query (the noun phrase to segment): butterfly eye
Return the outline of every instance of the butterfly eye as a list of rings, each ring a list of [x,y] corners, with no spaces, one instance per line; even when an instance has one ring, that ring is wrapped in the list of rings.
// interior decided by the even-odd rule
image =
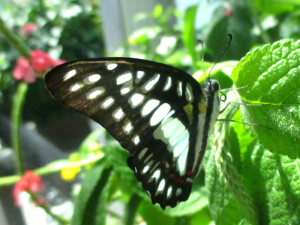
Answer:
[[[213,91],[215,92],[219,91],[220,87],[218,82],[214,80],[210,81],[212,82]]]
[[[103,126],[131,155],[127,160],[129,166],[144,189],[151,198],[153,204],[159,204],[164,210],[166,206],[174,207],[180,202],[187,200],[191,192],[193,179],[199,171],[201,163],[206,147],[210,131],[219,113],[219,101],[214,102],[218,96],[219,86],[217,81],[210,78],[203,89],[192,76],[176,68],[162,64],[145,60],[125,58],[105,58],[103,59],[93,59],[70,62],[57,67],[45,75],[46,85],[54,97],[71,108],[91,118]]]

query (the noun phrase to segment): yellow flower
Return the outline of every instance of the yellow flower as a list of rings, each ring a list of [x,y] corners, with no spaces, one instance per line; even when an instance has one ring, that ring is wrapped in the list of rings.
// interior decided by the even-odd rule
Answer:
[[[101,146],[96,142],[92,142],[88,143],[88,144],[87,148],[89,152],[93,152],[100,149]]]
[[[77,166],[77,167],[66,168],[61,170],[61,178],[66,181],[72,181],[79,172],[80,172],[81,168],[82,167]]]

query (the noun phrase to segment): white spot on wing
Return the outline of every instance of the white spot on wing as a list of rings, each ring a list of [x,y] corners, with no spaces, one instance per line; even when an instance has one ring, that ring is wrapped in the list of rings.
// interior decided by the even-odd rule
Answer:
[[[169,77],[168,76],[167,81],[163,89],[164,91],[168,91],[170,88],[172,83],[172,79],[173,78]]]
[[[138,158],[140,160],[143,158],[146,153],[148,149],[149,148],[145,148],[139,153]]]
[[[171,110],[162,121],[162,123],[170,117],[175,113],[175,110]]]
[[[155,85],[157,84],[160,77],[160,74],[156,74],[156,75],[152,77],[150,81],[148,81],[144,87],[145,90],[148,91],[154,88]]]
[[[76,83],[70,87],[70,91],[74,92],[82,88],[82,85],[78,83]]]
[[[93,74],[88,76],[84,79],[84,83],[89,84],[95,83],[96,82],[100,80],[101,76],[98,74]]]
[[[158,192],[163,192],[163,191],[165,187],[165,182],[166,184],[165,179],[162,179],[159,184],[156,194],[156,195],[160,193]]]
[[[135,81],[137,83],[139,83],[145,74],[145,72],[143,71],[137,71],[137,73]]]
[[[135,93],[129,98],[129,102],[132,108],[136,107],[137,106],[142,103],[145,98],[145,96],[141,94],[137,93]]]
[[[131,89],[129,87],[125,87],[120,90],[122,96],[123,95],[124,95],[130,92]]]
[[[99,96],[104,93],[104,89],[102,88],[95,88],[93,89],[87,93],[87,98],[89,99],[93,99],[98,97]]]
[[[161,172],[159,168],[158,171],[157,169],[151,177],[152,178],[153,178],[157,180],[159,179]]]
[[[185,174],[185,170],[187,161],[188,149],[185,149],[185,150],[179,157],[177,162],[179,170],[180,175],[184,175]]]
[[[133,141],[135,145],[138,145],[140,143],[140,139],[139,136],[135,136],[134,140]]]
[[[117,77],[116,81],[117,85],[119,85],[127,82],[131,80],[132,78],[132,73],[128,72],[123,74],[122,74]]]
[[[146,165],[142,171],[143,175],[144,174],[149,170],[150,166],[147,165],[147,167]]]
[[[68,72],[66,74],[63,79],[65,81],[69,79],[75,75],[76,75],[76,70],[74,69],[72,70],[71,70]]]
[[[153,161],[151,161],[148,163],[147,164],[144,168],[142,172],[144,174],[148,171],[153,163]]]
[[[150,120],[150,125],[153,126],[157,125],[160,121],[164,119],[165,117],[169,112],[171,108],[171,106],[167,103],[162,104],[156,111],[155,111]]]
[[[138,71],[137,74],[137,78],[140,79],[144,76],[145,72],[143,71]]]
[[[177,92],[178,96],[182,96],[182,82],[180,81],[178,81]]]
[[[157,168],[160,163],[161,162],[157,162],[152,168],[150,172],[152,174],[155,169]],[[153,160],[149,161],[152,163],[153,163]],[[149,164],[149,163],[148,162],[148,164]]]
[[[151,157],[152,159],[153,153],[151,153],[144,161],[144,163],[147,163],[150,159]]]
[[[172,185],[168,188],[167,193],[167,199],[171,198],[172,194],[172,188],[173,190]]]
[[[124,113],[122,109],[123,108],[118,107],[120,108],[116,109],[116,110],[113,114],[113,116],[116,120],[118,122],[123,118],[125,114]]]
[[[114,102],[114,99],[111,97],[109,97],[105,99],[102,104],[102,108],[106,109],[110,107]]]
[[[146,116],[151,112],[159,105],[160,101],[153,99],[151,99],[147,101],[144,105],[141,111],[142,116]]]
[[[106,65],[106,66],[108,70],[112,70],[116,68],[117,66],[117,64],[113,63],[109,64]]]
[[[182,189],[180,188],[179,187],[176,191],[175,195],[178,196],[182,193]]]
[[[128,134],[132,131],[133,128],[131,122],[127,122],[127,123],[124,127],[124,131],[127,135]]]
[[[193,94],[192,87],[190,84],[191,83],[187,83],[186,89],[186,93],[185,93],[187,101],[192,102],[193,102],[193,95],[192,92]]]

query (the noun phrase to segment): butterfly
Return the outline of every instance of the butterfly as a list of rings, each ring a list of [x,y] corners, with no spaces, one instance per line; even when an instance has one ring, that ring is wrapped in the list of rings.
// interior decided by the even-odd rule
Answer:
[[[216,80],[208,78],[203,87],[189,74],[181,70],[171,66],[151,61],[131,58],[102,58],[98,59],[89,59],[70,62],[58,66],[46,74],[45,81],[48,89],[57,100],[69,107],[87,116],[102,125],[131,155],[126,162],[151,198],[153,204],[159,204],[163,210],[167,206],[174,207],[180,202],[187,200],[190,194],[194,177],[198,174],[207,145],[209,134],[218,118],[220,101],[218,93],[220,86]]]

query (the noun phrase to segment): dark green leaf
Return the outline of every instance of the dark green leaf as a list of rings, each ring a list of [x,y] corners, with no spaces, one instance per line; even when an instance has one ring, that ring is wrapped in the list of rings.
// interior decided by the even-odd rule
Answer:
[[[196,42],[195,23],[196,14],[198,7],[198,5],[190,7],[186,10],[186,12],[184,20],[183,41],[185,46],[186,47],[191,58],[193,63],[194,70],[197,70],[197,58],[195,46],[196,46]]]
[[[150,203],[150,199],[149,197],[142,188],[141,184],[138,182],[132,170],[128,167],[127,162],[127,158],[129,157],[129,153],[128,151],[123,149],[120,145],[113,145],[109,146],[105,146],[100,149],[105,153],[105,158],[109,164],[113,166],[115,172],[118,179],[114,181],[117,182],[117,185],[122,191],[131,195],[135,193],[139,195],[144,199],[147,199]]]
[[[300,164],[299,159],[291,159],[287,156],[276,154],[278,153],[273,153],[265,149],[260,145],[254,142],[246,154],[243,171],[243,175],[248,179],[245,179],[245,183],[250,191],[256,203],[259,221],[259,224],[298,224],[300,216],[300,196],[299,192],[300,184],[299,180],[300,180],[299,168]]]
[[[109,180],[111,175],[112,169],[111,167],[105,169],[105,165],[100,163],[96,165],[90,170],[86,172],[86,176],[83,182],[80,193],[76,201],[75,206],[74,212],[72,220],[72,225],[86,225],[84,224],[94,225],[92,224],[98,225],[105,224],[106,214],[106,210],[108,198],[109,188],[110,183]]]

